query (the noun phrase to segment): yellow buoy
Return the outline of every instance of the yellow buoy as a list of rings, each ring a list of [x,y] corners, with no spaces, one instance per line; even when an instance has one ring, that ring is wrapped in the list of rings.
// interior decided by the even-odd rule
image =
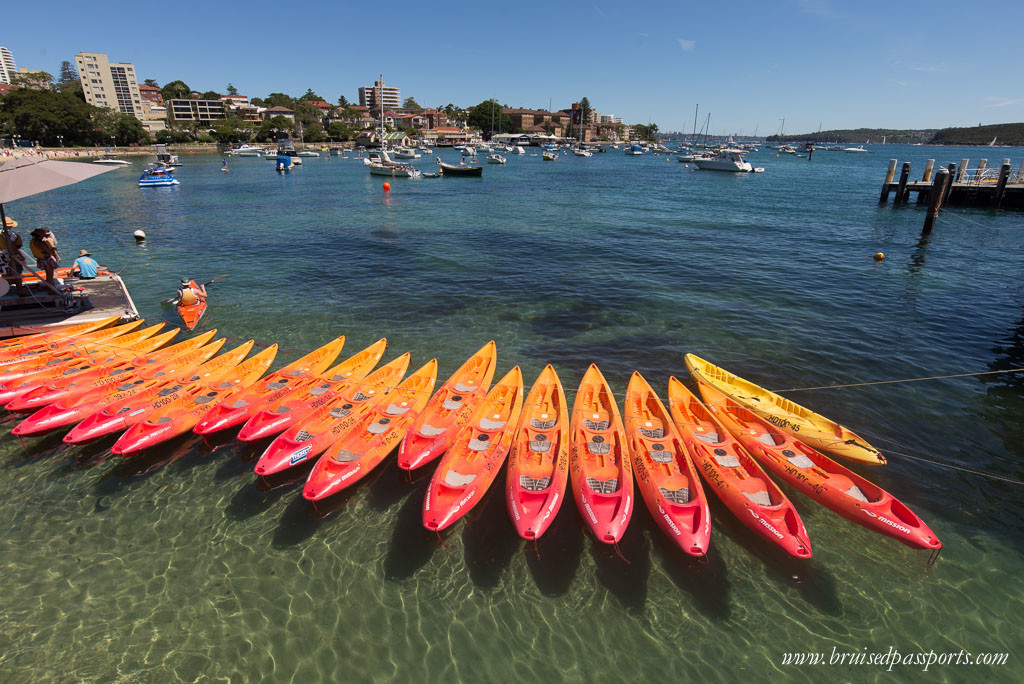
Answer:
[[[884,253],[880,252],[877,252],[877,253],[873,255],[874,260],[879,261],[880,261],[884,259]]]

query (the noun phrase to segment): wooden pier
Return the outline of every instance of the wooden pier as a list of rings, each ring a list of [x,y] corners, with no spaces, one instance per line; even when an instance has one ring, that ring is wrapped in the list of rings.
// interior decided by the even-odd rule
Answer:
[[[939,206],[969,206],[996,209],[1024,209],[1024,162],[1015,171],[1009,159],[1003,159],[999,167],[989,167],[986,159],[980,160],[977,168],[969,169],[969,159],[964,158],[959,163],[939,168],[947,173],[941,190],[934,181],[934,159],[928,160],[921,181],[910,181],[911,162],[904,162],[898,180],[896,174],[898,160],[890,159],[889,164],[879,200],[880,205],[886,203],[890,194],[894,193],[894,206],[908,202],[911,193],[917,193],[916,203],[932,205],[930,194],[941,191]]]

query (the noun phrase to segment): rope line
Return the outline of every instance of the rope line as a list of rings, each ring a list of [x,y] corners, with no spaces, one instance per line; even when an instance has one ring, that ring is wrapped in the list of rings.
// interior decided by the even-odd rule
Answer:
[[[828,389],[836,389],[865,386],[924,381],[931,380],[978,376],[998,374],[1024,372],[1024,368],[1016,368],[1012,369],[934,376],[920,377],[904,379],[887,380],[845,384],[824,386],[808,387],[803,387],[769,390],[777,393],[784,392],[806,391]]]

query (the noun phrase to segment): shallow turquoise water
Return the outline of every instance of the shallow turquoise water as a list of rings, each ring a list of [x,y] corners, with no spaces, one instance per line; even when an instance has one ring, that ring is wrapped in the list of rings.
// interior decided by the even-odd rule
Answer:
[[[864,433],[890,454],[889,467],[861,471],[902,499],[929,523],[946,545],[938,565],[925,569],[926,555],[852,525],[788,489],[807,525],[816,554],[810,563],[782,559],[716,505],[710,559],[698,564],[673,551],[641,506],[621,547],[628,564],[585,534],[571,502],[536,551],[517,540],[500,496],[492,496],[440,544],[419,525],[426,475],[407,482],[391,464],[319,516],[300,498],[301,479],[267,491],[254,481],[252,455],[229,443],[213,451],[199,441],[178,440],[139,461],[106,460],[103,448],[63,451],[59,437],[0,443],[0,566],[5,583],[0,609],[0,673],[6,681],[67,680],[185,681],[338,679],[451,681],[679,679],[820,681],[820,671],[781,664],[785,651],[1009,652],[1003,667],[896,666],[898,679],[1019,681],[1023,599],[1021,486],[911,460],[905,454],[1024,480],[1021,379],[1001,375],[793,394],[794,398]],[[139,190],[136,166],[6,206],[23,228],[51,225],[66,256],[85,246],[104,264],[119,268],[147,319],[174,318],[159,301],[172,295],[178,277],[230,277],[211,286],[211,306],[200,329],[216,327],[229,337],[281,343],[279,365],[343,332],[349,354],[386,334],[391,357],[411,350],[414,368],[436,355],[443,379],[489,338],[498,341],[499,375],[519,363],[530,384],[546,363],[554,363],[569,390],[596,361],[620,396],[634,368],[663,393],[669,375],[685,376],[682,355],[690,350],[769,388],[789,388],[1024,367],[1024,221],[1021,214],[947,209],[929,240],[920,240],[923,208],[875,205],[888,158],[948,163],[1022,151],[888,146],[865,156],[819,151],[812,162],[763,151],[750,159],[766,173],[740,176],[693,171],[663,157],[628,158],[614,151],[588,159],[517,157],[475,179],[394,179],[389,195],[357,160],[312,159],[283,177],[261,159],[234,159],[223,175],[218,156],[186,156],[176,188]],[[830,680],[881,681],[886,667],[829,668]],[[140,227],[149,237],[141,247],[131,237]]]

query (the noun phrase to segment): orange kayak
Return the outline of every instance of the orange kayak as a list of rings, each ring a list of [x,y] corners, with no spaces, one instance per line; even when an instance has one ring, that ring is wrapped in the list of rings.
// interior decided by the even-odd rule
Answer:
[[[407,352],[367,376],[362,381],[350,383],[340,394],[320,407],[276,438],[262,454],[254,469],[258,475],[267,476],[283,471],[300,463],[314,460],[355,425],[377,397],[387,394],[399,384],[408,367],[411,355]]]
[[[399,467],[406,470],[416,469],[434,460],[447,450],[459,429],[466,424],[485,397],[495,370],[496,362],[496,345],[492,339],[471,357],[440,387],[411,427],[399,446],[398,459]]]
[[[689,454],[706,483],[741,522],[762,538],[796,558],[811,558],[812,548],[804,525],[792,503],[742,446],[701,402],[676,377],[670,377],[668,392],[671,416],[677,427]]]
[[[904,504],[889,493],[766,421],[705,383],[699,383],[699,389],[706,405],[722,423],[762,465],[809,497],[843,517],[870,530],[893,538],[913,548],[933,550],[941,549],[942,544],[932,530]]]
[[[166,380],[172,374],[178,374],[192,370],[216,354],[224,342],[223,338],[215,343],[207,344],[216,331],[214,330],[144,358],[148,360],[129,376],[124,374],[118,375],[116,381],[87,392],[55,401],[37,411],[17,425],[12,432],[22,436],[34,436],[76,423],[106,406],[126,397],[135,395]],[[184,347],[193,342],[191,349]]]
[[[510,448],[506,486],[506,498],[510,516],[519,535],[526,540],[540,538],[555,519],[565,497],[568,479],[569,461],[569,425],[567,403],[562,385],[554,368],[549,365],[544,368],[525,399],[518,429]]]
[[[469,422],[460,429],[432,476],[423,504],[423,524],[427,529],[438,532],[448,527],[468,513],[483,497],[498,474],[505,460],[522,411],[523,387],[521,369],[516,365],[493,387]]]
[[[313,501],[325,498],[346,488],[361,480],[381,463],[404,436],[410,425],[428,401],[436,382],[437,360],[433,359],[408,377],[394,390],[377,398],[362,415],[357,423],[319,459],[311,472],[303,489],[304,498]]]
[[[332,400],[350,383],[362,380],[376,366],[386,349],[386,338],[382,338],[358,353],[324,372],[312,382],[287,395],[282,399],[268,402],[243,425],[237,437],[240,442],[252,442],[271,437],[289,428],[296,423],[303,420],[315,410]]]
[[[104,354],[102,359],[93,359],[94,368],[62,376],[41,384],[5,405],[6,410],[17,412],[33,412],[53,402],[87,393],[95,389],[129,378],[147,365],[156,364],[167,358],[164,347],[181,331],[178,327],[166,332],[129,345],[111,350]],[[181,343],[190,348],[197,346],[191,340]]]
[[[115,325],[120,320],[120,316],[111,317],[88,323],[79,324],[56,330],[27,335],[6,340],[0,343],[0,363],[9,357],[18,355],[23,349],[53,343],[59,340],[73,338],[83,334],[95,331]]]
[[[105,328],[91,332],[29,346],[7,357],[0,366],[0,383],[37,370],[42,364],[59,359],[65,359],[91,352],[98,344],[110,342],[114,339],[141,328],[145,322],[140,319],[127,324]]]
[[[179,316],[188,330],[194,329],[206,311],[207,305],[207,297],[197,296],[197,303],[190,305],[177,304],[176,309]],[[194,280],[189,280],[189,287],[197,289],[199,287]]]
[[[634,372],[628,386],[625,399],[625,431],[630,450],[635,478],[642,496],[653,518],[682,551],[693,556],[705,556],[710,542],[710,517],[708,505],[700,480],[668,412],[651,387],[639,373]]]
[[[7,404],[53,379],[64,378],[99,367],[120,358],[117,352],[121,350],[140,351],[135,345],[152,337],[163,327],[164,322],[142,330],[119,336],[114,340],[91,345],[82,351],[66,352],[55,355],[46,360],[40,360],[33,371],[27,368],[12,373],[16,379],[10,380],[7,375],[0,384],[0,404]]]
[[[239,426],[266,405],[280,400],[297,389],[309,384],[332,363],[339,354],[345,342],[345,337],[341,336],[265,377],[252,386],[212,408],[196,426],[193,431],[197,434],[204,435]]]
[[[247,355],[254,345],[254,340],[249,340],[223,355],[204,362],[196,368],[176,371],[171,375],[162,377],[135,392],[121,394],[118,390],[113,392],[104,407],[87,416],[64,437],[64,442],[77,445],[86,444],[108,435],[123,431],[144,420],[153,412],[177,400],[185,388],[198,381],[219,379],[229,374]],[[214,343],[218,348],[225,342],[223,338]]]
[[[596,365],[591,363],[582,380],[573,406],[570,427],[570,477],[577,506],[584,520],[599,541],[614,545],[622,538],[629,524],[633,508],[633,474],[624,429],[617,404],[609,386]]]
[[[152,413],[145,421],[137,423],[125,432],[110,449],[112,453],[128,457],[189,431],[195,426],[216,402],[237,393],[257,381],[269,368],[277,352],[277,345],[273,344],[220,377],[197,381],[181,389],[181,395],[175,400]]]

